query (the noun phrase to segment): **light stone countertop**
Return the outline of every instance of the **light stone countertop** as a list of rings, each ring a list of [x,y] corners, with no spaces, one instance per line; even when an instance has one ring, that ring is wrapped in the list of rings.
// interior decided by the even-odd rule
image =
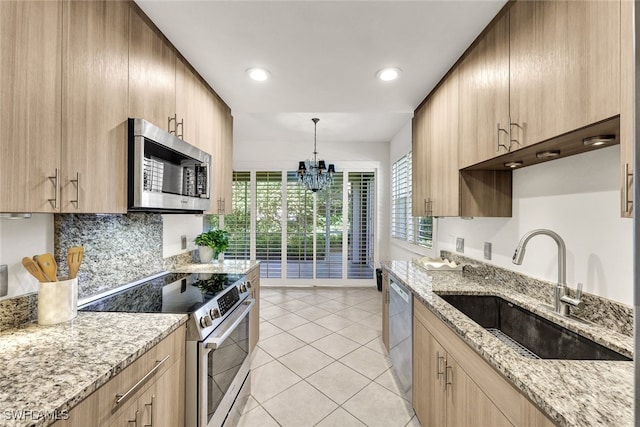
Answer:
[[[42,326],[32,323],[0,333],[0,426],[45,426],[53,423],[52,415],[61,416],[155,345],[188,320],[185,314],[118,313],[100,312],[79,312],[77,317],[71,321],[49,326]]]
[[[239,274],[245,274],[260,263],[259,261],[241,260],[225,260],[221,262],[216,261],[211,263],[194,263],[184,264],[171,268],[171,272],[178,273],[216,273]]]
[[[596,325],[562,317],[547,309],[539,300],[502,288],[489,280],[459,272],[427,272],[407,261],[389,261],[384,263],[383,267],[410,289],[419,300],[517,388],[547,414],[559,426],[633,426],[634,362],[557,360],[532,360],[519,355],[473,321],[435,294],[478,294],[499,296],[592,339],[629,357],[633,354],[633,338]]]

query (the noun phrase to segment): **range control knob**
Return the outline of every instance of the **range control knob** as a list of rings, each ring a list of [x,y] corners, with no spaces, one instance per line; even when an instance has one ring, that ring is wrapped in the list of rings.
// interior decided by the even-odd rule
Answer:
[[[200,324],[202,328],[208,327],[212,325],[212,321],[210,316],[208,315],[204,315],[200,320]]]
[[[247,290],[247,288],[245,284],[242,284],[241,287],[241,292],[246,292]]]
[[[212,309],[211,308],[210,313],[211,317],[215,319],[220,317],[220,313],[218,309],[216,308]]]
[[[248,281],[246,282],[246,286],[249,290],[251,288],[251,284],[250,281]]]

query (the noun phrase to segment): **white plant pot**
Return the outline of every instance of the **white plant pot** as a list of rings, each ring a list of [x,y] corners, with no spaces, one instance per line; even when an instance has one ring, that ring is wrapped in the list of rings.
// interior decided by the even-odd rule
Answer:
[[[200,261],[202,263],[211,263],[214,254],[214,250],[211,248],[207,246],[198,246]]]

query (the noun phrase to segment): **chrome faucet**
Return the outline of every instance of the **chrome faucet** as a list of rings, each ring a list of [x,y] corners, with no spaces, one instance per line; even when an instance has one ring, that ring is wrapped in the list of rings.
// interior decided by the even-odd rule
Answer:
[[[558,247],[558,280],[554,292],[554,308],[556,312],[566,316],[570,314],[569,306],[580,308],[585,307],[581,300],[582,292],[582,283],[579,284],[576,293],[576,298],[569,297],[567,292],[568,290],[566,283],[566,247],[562,238],[556,233],[547,229],[536,229],[525,234],[521,239],[513,255],[512,262],[517,265],[521,265],[523,261],[526,246],[529,240],[537,235],[546,235],[552,238],[556,243]]]

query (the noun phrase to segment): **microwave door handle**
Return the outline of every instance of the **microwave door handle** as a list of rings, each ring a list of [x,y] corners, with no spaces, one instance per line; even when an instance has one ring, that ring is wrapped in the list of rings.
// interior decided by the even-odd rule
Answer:
[[[210,194],[212,182],[211,169],[211,164],[209,163],[204,163],[201,165],[205,168],[206,180],[206,193],[205,197],[206,199],[210,199]]]
[[[205,342],[205,348],[214,350],[220,347],[236,328],[245,318],[249,314],[255,303],[255,300],[251,299],[244,302],[240,307],[244,306],[240,312],[229,317],[229,319],[221,324],[216,331],[217,333]]]

